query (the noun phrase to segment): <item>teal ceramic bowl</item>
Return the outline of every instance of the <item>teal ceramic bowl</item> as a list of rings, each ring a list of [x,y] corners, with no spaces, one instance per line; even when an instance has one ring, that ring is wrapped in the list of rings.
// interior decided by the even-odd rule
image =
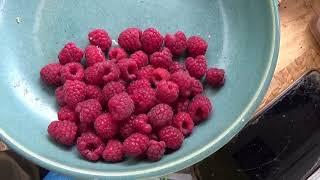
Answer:
[[[1,43],[0,50],[1,56],[0,67],[0,100],[2,104],[0,110],[0,136],[11,148],[32,161],[46,168],[70,175],[82,178],[98,177],[114,179],[131,179],[165,175],[190,166],[215,152],[225,144],[243,128],[259,104],[268,86],[276,64],[279,46],[279,23],[276,0],[164,0],[160,1],[146,0],[112,0],[108,1],[96,0],[87,1],[69,0],[0,0],[0,35]],[[55,102],[54,91],[42,84],[39,78],[39,71],[42,66],[57,59],[57,53],[67,41],[74,41],[82,47],[87,45],[87,34],[90,29],[100,27],[107,29],[115,40],[121,31],[130,26],[134,26],[142,28],[155,27],[163,33],[179,30],[185,31],[187,35],[199,34],[207,40],[209,44],[207,55],[210,65],[226,69],[227,78],[225,86],[216,91],[209,89],[205,91],[214,103],[214,113],[207,121],[198,126],[190,137],[185,140],[183,147],[174,153],[168,154],[159,162],[152,162],[128,160],[121,163],[113,164],[98,162],[94,163],[83,160],[77,153],[75,149],[65,149],[51,142],[47,135],[47,125],[56,118],[57,107]]]

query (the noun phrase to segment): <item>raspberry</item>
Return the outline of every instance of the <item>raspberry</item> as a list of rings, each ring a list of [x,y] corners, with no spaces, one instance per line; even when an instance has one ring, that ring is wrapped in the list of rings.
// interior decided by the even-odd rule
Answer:
[[[116,121],[120,121],[124,120],[129,117],[133,113],[134,109],[134,103],[133,101],[127,93],[119,93],[121,94],[117,94],[110,98],[110,99],[108,102],[108,107],[113,119]]]
[[[187,136],[191,134],[194,127],[194,124],[192,119],[189,113],[184,112],[180,112],[176,114],[173,119],[173,126],[177,128],[182,132],[184,136]]]
[[[206,96],[199,94],[193,98],[190,104],[189,103],[188,111],[195,124],[199,123],[207,119],[212,111],[212,106],[210,101]]]
[[[205,78],[207,83],[213,87],[219,87],[223,85],[225,81],[225,71],[223,69],[213,68],[209,68],[206,73],[206,77]]]
[[[151,65],[147,65],[149,66],[142,67],[137,73],[137,79],[146,79],[150,81],[151,81],[152,77],[152,76],[154,69]]]
[[[132,115],[131,115],[128,120],[124,122],[121,124],[119,132],[120,132],[121,137],[125,139],[126,138],[128,137],[135,132],[135,130],[133,126],[133,120],[134,120],[136,116]]]
[[[125,91],[125,87],[124,86],[121,82],[117,81],[112,81],[108,83],[104,86],[102,91],[103,95],[105,101],[108,102],[110,98],[117,94],[121,93]]]
[[[174,107],[176,108],[175,111],[176,113],[181,112],[186,112],[188,111],[188,107],[190,103],[190,100],[187,98],[179,98],[175,103]]]
[[[102,108],[98,100],[94,99],[91,99],[78,103],[75,110],[79,115],[80,122],[85,122],[87,123],[94,122],[94,121],[102,112]]]
[[[40,76],[41,78],[46,84],[51,85],[57,86],[61,84],[61,74],[60,74],[62,66],[61,65],[57,63],[52,63],[54,64],[49,64],[43,67],[40,72]]]
[[[117,123],[113,121],[113,120],[110,114],[103,114],[99,116],[98,116],[94,122],[94,127],[96,132],[101,138],[106,139],[110,139],[114,137],[117,133],[119,128]]]
[[[157,85],[157,89],[156,90],[157,94],[157,98],[160,102],[169,104],[175,102],[179,95],[179,89],[178,85],[170,81],[168,81],[162,80],[164,81],[160,81]]]
[[[171,51],[173,55],[178,56],[182,55],[185,51],[187,47],[187,39],[184,33],[180,31],[177,31],[174,35],[168,34],[165,36],[164,41],[165,46]]]
[[[76,80],[74,81],[67,80],[64,85],[63,87],[64,95],[64,100],[68,106],[72,109],[80,102],[84,100],[86,95],[86,87],[85,83]]]
[[[102,65],[103,76],[102,80],[103,79],[105,83],[112,81],[116,81],[119,80],[120,74],[121,74],[120,70],[117,65],[111,62],[104,62],[100,65]]]
[[[84,54],[82,50],[83,49],[78,48],[75,43],[71,42],[70,42],[66,44],[65,45],[61,51],[59,53],[58,57],[60,64],[64,65],[65,64],[72,62],[76,62],[80,63],[82,58]]]
[[[118,60],[123,59],[128,57],[128,56],[124,49],[120,48],[113,48],[109,51],[108,55],[110,59],[114,59]]]
[[[134,52],[136,53],[131,54],[130,58],[134,60],[136,63],[139,69],[142,67],[147,66],[149,62],[148,61],[148,55],[142,51],[140,50],[138,51]]]
[[[88,34],[88,38],[91,45],[98,46],[102,51],[106,51],[111,47],[111,43],[112,43],[111,39],[108,33],[103,29],[94,29]]]
[[[80,122],[78,125],[78,134],[80,134],[80,135],[84,133],[89,133],[87,132],[93,133],[95,132],[94,128],[93,123]]]
[[[130,59],[122,59],[118,61],[118,65],[120,70],[122,79],[126,81],[130,81],[136,79],[136,74],[138,70],[138,69],[137,65],[135,61],[129,58]]]
[[[129,136],[129,137],[125,139],[123,143],[124,151],[126,155],[132,157],[136,157],[141,155],[147,150],[148,146],[149,140],[148,136],[138,133],[134,133]]]
[[[158,67],[160,68],[169,69],[169,68],[173,62],[172,57],[172,55],[169,49],[167,48],[163,48],[162,50],[158,52],[154,52],[150,57],[150,64],[154,65],[153,66],[153,67],[158,68]]]
[[[120,75],[120,71],[118,67],[113,63],[108,61],[103,62],[97,63],[92,66],[88,67],[85,71],[85,79],[88,84],[97,85],[101,85],[105,82],[106,83],[111,81],[115,81],[119,79]]]
[[[98,46],[90,45],[89,44],[85,50],[85,54],[86,62],[87,66],[93,66],[95,63],[102,62],[106,61],[106,59],[103,52],[102,51]]]
[[[58,112],[58,119],[61,121],[68,121],[77,122],[78,120],[78,118],[75,112],[71,109],[66,106],[64,107],[62,107]]]
[[[55,95],[57,103],[61,106],[64,106],[66,104],[64,100],[64,95],[63,86],[58,87],[55,91]]]
[[[202,93],[203,91],[203,87],[202,83],[198,80],[194,78],[191,78],[191,95],[194,96],[195,96]]]
[[[131,97],[134,103],[135,107],[135,113],[145,113],[149,111],[156,103],[157,101],[156,96],[156,92],[151,88],[138,88],[140,89],[136,89],[131,95]]]
[[[86,100],[90,99],[94,99],[98,100],[101,105],[104,105],[105,102],[104,99],[102,92],[102,91],[98,86],[92,85],[87,85],[86,88],[86,98],[85,98]]]
[[[174,150],[179,149],[181,146],[184,140],[184,137],[180,130],[174,127],[170,126],[167,126],[163,128],[158,132],[159,138],[160,140],[165,142],[167,148]]]
[[[160,81],[165,80],[169,80],[170,78],[170,73],[165,69],[161,68],[158,68],[154,69],[154,70],[152,74],[151,81],[154,85],[157,85]]]
[[[141,46],[140,38],[142,33],[140,29],[136,28],[128,28],[121,32],[118,38],[118,42],[120,46],[128,52],[131,53],[136,51],[140,49],[141,49],[142,45]]]
[[[158,142],[154,140],[150,140],[148,148],[146,152],[147,156],[148,159],[152,161],[157,161],[161,159],[164,154],[166,145],[164,141],[162,141]]]
[[[186,68],[191,76],[196,78],[199,79],[205,75],[207,67],[207,61],[205,57],[206,56],[200,55],[194,58],[192,57],[188,57],[185,62]]]
[[[143,134],[147,134],[151,133],[152,129],[152,128],[150,124],[148,124],[148,116],[145,114],[141,114],[137,116],[136,116],[132,123],[133,126],[136,131],[141,133]]]
[[[104,145],[102,141],[98,136],[93,133],[88,132],[90,133],[85,133],[80,136],[77,140],[77,149],[82,156],[88,160],[92,161],[96,161],[101,157],[102,153],[104,150]]]
[[[195,57],[201,55],[205,55],[208,45],[206,41],[199,36],[191,36],[187,41],[187,50],[189,55],[193,57]]]
[[[142,45],[142,49],[148,54],[151,54],[157,51],[159,51],[163,44],[163,38],[160,32],[157,30],[153,28],[149,28],[145,30],[144,31],[141,36],[140,40]]]
[[[186,71],[186,67],[185,67],[184,63],[176,62],[178,61],[173,61],[173,62],[169,68],[169,71],[171,74],[181,70],[184,71]]]
[[[49,125],[47,130],[52,139],[61,144],[69,146],[73,144],[76,137],[77,131],[77,127],[75,123],[76,122],[68,121],[52,121]]]
[[[145,79],[139,79],[141,80],[137,80],[130,83],[127,88],[127,92],[130,94],[133,94],[134,91],[138,89],[145,88],[151,88],[151,85],[149,81]]]
[[[155,106],[148,112],[149,121],[153,128],[160,128],[167,125],[170,125],[172,121],[173,116],[173,112],[171,107],[169,105],[165,104],[159,104]]]
[[[180,95],[184,97],[188,97],[190,95],[191,91],[191,78],[187,72],[181,71],[179,71],[172,74],[170,80],[175,83],[179,86],[179,91]]]
[[[103,159],[108,162],[119,162],[123,160],[124,156],[123,146],[121,142],[118,140],[109,140],[102,154]]]
[[[69,63],[64,65],[61,69],[61,79],[63,83],[67,80],[75,80],[82,81],[84,78],[84,70],[81,64],[80,63],[76,63],[72,62],[74,63]]]

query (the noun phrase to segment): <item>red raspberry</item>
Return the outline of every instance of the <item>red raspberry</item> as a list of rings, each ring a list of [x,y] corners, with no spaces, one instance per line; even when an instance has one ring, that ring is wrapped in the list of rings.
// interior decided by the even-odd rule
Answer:
[[[160,81],[165,80],[169,80],[170,78],[170,73],[165,69],[161,68],[158,68],[154,69],[154,70],[152,74],[151,81],[154,85],[157,85]]]
[[[153,67],[158,68],[170,69],[168,68],[173,64],[172,55],[169,49],[167,48],[163,48],[162,50],[158,52],[154,52],[150,57],[150,64],[154,65],[153,66]]]
[[[142,48],[146,53],[151,54],[157,51],[159,51],[163,44],[163,38],[160,32],[157,30],[153,28],[149,28],[145,30],[144,31],[141,36],[140,41],[141,39]]]
[[[84,78],[84,70],[81,64],[80,63],[76,63],[72,62],[74,63],[68,63],[64,65],[61,69],[61,79],[63,83],[67,80],[75,80],[82,81]]]
[[[219,87],[223,85],[225,81],[225,71],[223,69],[213,68],[209,68],[206,73],[206,77],[205,78],[207,83],[213,87]]]
[[[93,123],[88,123],[80,122],[78,125],[78,134],[80,135],[84,133],[89,133],[87,132],[93,133],[95,132],[94,128]]]
[[[194,78],[191,78],[191,96],[195,96],[199,94],[203,93],[203,87],[202,83],[198,80]]]
[[[195,57],[201,55],[205,55],[208,45],[206,41],[199,36],[191,36],[187,41],[187,50],[189,55],[193,57]]]
[[[76,80],[74,81],[67,80],[64,85],[63,87],[64,95],[64,100],[68,106],[72,109],[80,102],[81,102],[85,99],[86,93],[86,87],[85,83]]]
[[[121,82],[117,81],[112,81],[108,83],[104,86],[102,91],[103,95],[105,101],[108,102],[110,98],[117,94],[121,93],[125,91],[125,87]]]
[[[164,43],[167,48],[169,48],[173,55],[178,56],[182,55],[185,51],[187,47],[187,39],[184,33],[180,31],[177,31],[174,35],[168,34],[165,36]]]
[[[77,122],[78,120],[78,118],[76,114],[73,110],[66,106],[64,107],[62,107],[58,112],[58,119],[61,121],[68,121]]]
[[[101,138],[106,139],[110,139],[114,137],[118,132],[118,128],[119,130],[118,124],[114,121],[113,120],[110,114],[106,113],[108,114],[103,114],[97,117],[95,121],[94,122],[94,127],[96,132]]]
[[[134,91],[138,89],[145,88],[151,88],[151,85],[149,81],[145,79],[139,79],[141,80],[137,80],[130,83],[127,88],[127,92],[130,94],[133,94]]]
[[[108,107],[113,119],[116,121],[120,121],[124,120],[129,117],[133,113],[134,109],[134,103],[133,101],[127,93],[119,93],[121,94],[117,94],[110,98],[110,99],[108,102]]]
[[[94,122],[94,121],[102,112],[102,108],[98,100],[94,99],[91,99],[78,103],[75,110],[79,115],[80,122],[84,122],[89,123]]]
[[[71,42],[65,44],[64,48],[60,51],[58,57],[60,64],[64,65],[65,64],[72,62],[76,62],[80,63],[82,58],[84,54],[82,50],[83,49],[78,48],[75,43]]]
[[[152,130],[152,128],[150,124],[148,124],[148,116],[145,114],[138,114],[140,115],[136,116],[132,123],[132,125],[136,131],[141,133],[144,134],[150,134]]]
[[[185,62],[186,68],[191,76],[196,78],[199,79],[205,75],[207,67],[207,61],[205,57],[206,56],[200,55],[194,58],[192,57],[188,57]]]
[[[173,116],[173,112],[171,107],[169,105],[165,104],[159,104],[155,106],[148,112],[149,121],[153,128],[160,128],[171,124]]]
[[[147,66],[149,62],[148,61],[148,55],[142,51],[140,50],[138,51],[134,52],[136,53],[131,54],[130,58],[134,60],[136,62],[139,69],[142,67]]]
[[[129,136],[129,137],[125,139],[123,143],[124,149],[125,154],[130,157],[136,157],[141,155],[147,150],[148,146],[149,140],[148,136],[138,133],[134,133]]]
[[[41,78],[46,84],[51,85],[57,86],[61,84],[61,74],[60,74],[62,66],[61,65],[57,63],[52,63],[54,64],[49,64],[43,67],[40,72],[40,76]]]
[[[184,71],[186,71],[186,68],[184,63],[176,62],[178,61],[173,61],[173,62],[169,68],[169,71],[171,74],[181,70]]]
[[[147,65],[149,66],[142,67],[137,73],[137,79],[146,79],[150,81],[151,81],[152,77],[152,76],[154,69],[151,65]]]
[[[77,140],[77,149],[82,156],[86,159],[92,161],[96,161],[101,157],[102,153],[104,150],[104,145],[102,141],[98,136],[93,133],[88,132],[81,135]]]
[[[113,48],[109,51],[108,55],[110,59],[114,59],[118,60],[123,59],[128,57],[128,55],[124,49],[120,48]]]
[[[76,137],[77,131],[77,127],[75,123],[76,122],[68,121],[52,121],[49,125],[47,130],[49,135],[57,142],[61,144],[69,146],[73,144]]]
[[[106,60],[105,56],[101,49],[97,46],[92,45],[88,45],[86,49],[85,50],[85,54],[86,62],[87,66],[93,66],[95,63],[107,61]]]
[[[156,90],[157,94],[157,98],[160,102],[170,104],[177,100],[177,99],[179,95],[179,89],[178,85],[170,81],[168,81],[162,80],[164,81],[160,81],[157,85],[157,89]]]
[[[136,51],[140,49],[141,49],[142,45],[141,46],[140,38],[142,33],[140,29],[136,28],[128,28],[121,32],[118,38],[118,42],[120,46],[128,52],[131,53]]]
[[[138,69],[136,62],[132,59],[128,58],[130,59],[122,59],[118,61],[118,66],[120,70],[122,79],[126,81],[128,81],[135,80]]]
[[[103,62],[97,63],[92,66],[88,67],[85,71],[85,79],[88,84],[97,85],[101,85],[105,82],[106,83],[111,81],[115,81],[119,79],[120,75],[120,71],[118,67],[114,63],[107,61]]]
[[[64,95],[63,86],[58,87],[55,91],[55,94],[56,100],[58,104],[58,105],[63,106],[66,104],[64,100]]]
[[[107,51],[111,46],[112,41],[111,40],[110,36],[109,36],[108,32],[103,29],[93,29],[88,35],[88,37],[90,44],[97,46],[103,51]]]
[[[182,132],[184,136],[187,136],[191,134],[194,127],[194,124],[192,119],[189,113],[184,112],[180,112],[176,114],[173,119],[173,126],[177,128]]]
[[[131,95],[131,97],[134,103],[135,107],[135,113],[145,113],[149,111],[156,103],[157,101],[156,96],[156,92],[151,88],[138,88],[140,89],[136,89]]]
[[[184,97],[188,97],[190,95],[191,91],[191,78],[187,72],[181,71],[179,71],[172,74],[170,80],[175,83],[179,86],[179,91],[180,95]]]
[[[133,126],[133,120],[134,120],[136,116],[132,115],[131,115],[127,121],[125,121],[121,124],[119,132],[120,132],[121,137],[125,139],[126,138],[128,137],[135,132],[135,130]]]
[[[199,94],[193,98],[190,104],[189,103],[188,111],[195,124],[199,123],[207,119],[212,111],[212,106],[210,101],[206,96]]]
[[[102,154],[103,159],[108,162],[119,162],[123,160],[124,156],[123,146],[121,142],[118,140],[109,140],[105,148],[105,149]]]
[[[180,130],[174,127],[170,126],[167,126],[163,128],[158,132],[159,138],[160,140],[165,142],[167,148],[174,150],[179,149],[181,146],[184,140],[184,137]]]
[[[175,103],[174,108],[175,106],[175,111],[176,113],[181,112],[186,112],[188,111],[188,107],[190,103],[190,100],[187,98],[179,98]]]
[[[161,159],[164,154],[166,146],[165,142],[164,141],[160,141],[160,142],[154,140],[150,140],[148,148],[146,152],[147,156],[148,159],[152,161],[157,161]]]
[[[101,91],[100,87],[93,85],[87,85],[86,88],[86,98],[85,98],[86,100],[90,99],[94,99],[98,100],[101,105],[104,105],[105,102],[104,99],[102,92],[102,89]]]

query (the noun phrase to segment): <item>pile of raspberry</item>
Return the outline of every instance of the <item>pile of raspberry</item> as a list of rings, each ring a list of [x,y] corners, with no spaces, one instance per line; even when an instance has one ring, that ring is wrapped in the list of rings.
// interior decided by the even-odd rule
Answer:
[[[69,41],[60,51],[58,57],[59,62],[49,64],[43,67],[40,72],[41,79],[48,85],[56,87],[55,96],[60,108],[57,114],[58,119],[50,123],[47,130],[49,135],[55,142],[67,146],[75,145],[79,153],[84,159],[92,161],[103,160],[107,162],[119,162],[129,158],[147,159],[151,161],[159,161],[165,153],[177,150],[182,146],[185,138],[191,135],[195,126],[208,119],[213,110],[212,102],[203,93],[204,89],[203,85],[218,88],[224,84],[224,70],[213,67],[209,69],[205,55],[208,45],[206,41],[198,35],[187,38],[183,32],[179,31],[174,34],[168,34],[163,37],[159,31],[153,28],[148,28],[143,31],[138,28],[126,28],[118,37],[118,47],[112,47],[112,39],[105,29],[94,29],[88,35],[89,45],[84,49],[79,48],[75,43]]]

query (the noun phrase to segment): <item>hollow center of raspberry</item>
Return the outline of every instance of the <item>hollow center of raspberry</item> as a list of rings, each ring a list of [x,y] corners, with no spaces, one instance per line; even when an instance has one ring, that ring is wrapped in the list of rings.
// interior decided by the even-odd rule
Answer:
[[[128,74],[135,74],[137,69],[136,68],[133,64],[132,66],[129,66],[128,69]]]
[[[185,121],[183,121],[182,124],[182,128],[184,129],[188,129],[188,123]]]
[[[77,69],[74,67],[70,69],[70,74],[75,75],[77,74]]]
[[[96,145],[93,143],[88,143],[87,145],[87,149],[90,151],[94,151],[96,149]]]
[[[199,107],[196,111],[196,116],[198,117],[202,117],[203,113],[202,109],[200,108]]]
[[[109,75],[111,72],[111,68],[107,67],[109,68],[105,68],[104,71],[104,75]]]

